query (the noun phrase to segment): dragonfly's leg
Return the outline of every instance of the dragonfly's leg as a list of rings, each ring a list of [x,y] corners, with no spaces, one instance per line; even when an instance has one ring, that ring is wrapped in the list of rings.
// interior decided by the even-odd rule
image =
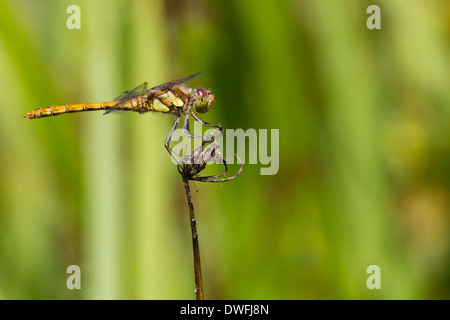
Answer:
[[[201,125],[211,127],[215,127],[216,129],[208,136],[202,138],[208,141],[210,141],[211,140],[213,136],[217,135],[217,131],[221,132],[219,134],[219,135],[223,134],[223,130],[222,126],[205,122],[196,116],[192,110],[192,108],[189,108],[189,112],[193,118],[201,124]]]
[[[188,110],[191,110],[193,101],[189,99],[188,98],[186,95],[185,106],[186,106],[183,111],[183,113],[185,117],[183,129],[183,133],[190,138],[202,139],[203,141],[203,136],[198,136],[192,135],[190,131],[189,120],[189,115]]]
[[[167,150],[171,155],[174,160],[178,163],[178,161],[174,155],[172,148],[170,148],[170,142],[172,138],[173,134],[177,127],[179,123],[180,117],[180,115],[178,115],[176,120],[175,121],[171,130],[165,140],[164,145]]]
[[[183,129],[183,133],[190,138],[202,139],[202,141],[209,142],[211,142],[210,139],[205,139],[205,137],[201,136],[196,136],[191,134],[190,131],[189,120],[189,116],[187,115],[185,115],[185,117]]]
[[[213,125],[209,125],[218,128],[209,135],[207,136],[199,136],[193,135],[190,133],[189,124],[189,116],[185,114],[185,119],[183,131],[184,134],[191,138],[201,139],[205,142],[210,143],[214,141],[216,136],[220,136],[223,132],[223,128],[221,126]],[[200,120],[201,124],[205,123]]]
[[[205,122],[196,116],[192,110],[190,110],[190,113],[195,120],[199,122],[204,126],[216,127],[217,128],[222,131],[224,129],[219,125],[213,124]]]

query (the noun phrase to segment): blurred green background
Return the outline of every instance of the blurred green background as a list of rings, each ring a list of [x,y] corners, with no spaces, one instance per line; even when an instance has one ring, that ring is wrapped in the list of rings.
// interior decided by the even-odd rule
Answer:
[[[201,119],[232,129],[279,129],[279,173],[271,176],[260,176],[261,164],[246,164],[240,178],[223,184],[191,183],[197,217],[206,299],[450,299],[449,237],[450,179],[449,2],[400,0],[381,1],[231,0],[226,1],[14,0],[0,0],[0,299],[195,299],[193,263],[187,204],[182,181],[162,144],[174,119],[160,114],[131,114],[103,116],[101,112],[83,113],[33,120],[22,119],[22,114],[38,107],[109,100],[147,80],[151,87],[201,71],[202,75],[188,84],[212,89],[217,98],[213,109]],[[81,290],[66,289],[66,267],[77,264],[81,269]],[[366,8],[373,3],[381,7],[381,30],[368,30]],[[377,264],[381,270],[381,290],[368,290],[366,267]],[[75,4],[81,8],[81,30],[67,29],[68,7]]]

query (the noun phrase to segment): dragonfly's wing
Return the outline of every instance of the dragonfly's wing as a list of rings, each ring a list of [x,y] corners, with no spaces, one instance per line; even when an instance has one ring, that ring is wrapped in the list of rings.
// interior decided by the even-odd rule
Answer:
[[[126,91],[114,99],[114,101],[120,101],[110,109],[105,112],[104,115],[114,112],[116,112],[121,109],[120,105],[125,102],[129,99],[137,96],[147,91],[148,85],[147,81],[143,83],[130,91]]]
[[[191,80],[195,78],[201,74],[201,72],[198,73],[182,79],[172,81],[158,86],[152,88],[147,91],[152,92],[150,91],[166,90],[172,88],[173,86],[181,84]]]
[[[148,85],[147,81],[132,90],[130,91],[126,91],[114,99],[114,101],[127,99],[141,94],[147,91]]]
[[[147,90],[147,83],[144,83],[130,91],[125,92],[118,97],[113,100],[117,100],[115,101],[121,100],[114,106],[109,110],[104,113],[105,115],[117,110],[121,110],[123,108],[120,108],[121,104],[126,102],[126,100],[140,95],[145,92],[154,94],[158,91],[171,89],[172,87],[183,83],[193,79],[200,75],[200,72],[195,74],[188,77],[182,79],[176,80],[160,85]]]

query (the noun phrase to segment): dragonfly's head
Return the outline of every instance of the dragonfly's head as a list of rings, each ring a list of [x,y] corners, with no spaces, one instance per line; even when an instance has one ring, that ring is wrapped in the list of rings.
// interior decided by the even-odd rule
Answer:
[[[204,113],[208,111],[211,108],[214,101],[214,95],[210,92],[212,91],[202,88],[196,88],[195,90],[194,88],[193,99],[193,103],[195,111],[200,113]]]

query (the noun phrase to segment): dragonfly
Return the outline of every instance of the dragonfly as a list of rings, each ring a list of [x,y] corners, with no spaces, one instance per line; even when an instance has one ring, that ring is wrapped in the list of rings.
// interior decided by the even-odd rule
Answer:
[[[208,123],[203,121],[195,115],[194,111],[200,113],[205,113],[210,110],[214,102],[215,98],[211,90],[200,87],[193,89],[181,85],[199,76],[200,72],[185,78],[168,82],[158,86],[148,89],[148,83],[145,82],[130,91],[126,91],[111,101],[91,103],[74,104],[44,107],[35,109],[23,115],[24,118],[33,119],[37,119],[69,113],[104,110],[104,115],[117,111],[137,112],[141,114],[149,112],[157,112],[171,114],[177,117],[170,131],[164,142],[165,148],[178,163],[183,162],[185,159],[178,160],[170,146],[170,142],[182,116],[184,117],[183,133],[190,138],[202,139],[203,143],[214,143],[216,136],[223,134],[223,128],[219,125]],[[195,136],[190,133],[189,122],[190,117],[204,126],[217,128],[209,136]],[[216,181],[207,178],[205,181]],[[206,151],[197,151],[198,154]]]

